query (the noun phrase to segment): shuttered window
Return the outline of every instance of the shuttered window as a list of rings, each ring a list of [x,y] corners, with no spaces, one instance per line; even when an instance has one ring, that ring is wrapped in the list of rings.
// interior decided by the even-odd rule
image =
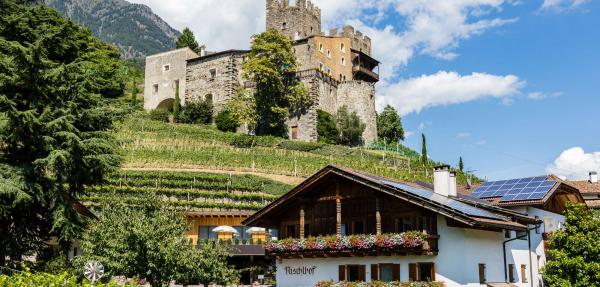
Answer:
[[[487,280],[486,279],[485,272],[486,274],[486,265],[484,264],[479,264],[479,283],[481,284],[485,284]]]
[[[393,264],[392,267],[392,281],[400,281],[400,264]]]
[[[409,281],[435,281],[435,267],[434,263],[410,263],[409,266]]]
[[[366,266],[364,265],[340,265],[339,268],[339,281],[366,281]]]
[[[528,282],[527,277],[527,265],[523,265],[525,264],[521,265],[521,279],[523,283],[527,283]]]
[[[515,269],[514,264],[509,264],[508,267],[509,278],[509,282],[516,282],[514,274]]]
[[[379,265],[377,264],[372,264],[371,267],[371,280],[374,281],[378,281],[380,280],[379,273]]]
[[[340,265],[339,268],[339,281],[345,281],[346,279],[346,266],[344,265]]]
[[[417,264],[414,263],[410,263],[409,266],[409,281],[413,282],[414,281],[418,281],[417,276]]]

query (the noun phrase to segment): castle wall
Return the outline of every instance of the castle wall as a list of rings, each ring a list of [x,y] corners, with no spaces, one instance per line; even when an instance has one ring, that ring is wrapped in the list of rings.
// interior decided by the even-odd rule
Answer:
[[[337,107],[338,109],[343,106],[347,106],[350,112],[356,112],[357,114],[366,125],[366,129],[363,133],[363,139],[366,145],[377,139],[376,110],[374,97],[375,95],[375,88],[373,83],[371,83],[360,81],[347,81],[339,84],[337,92]]]
[[[215,114],[222,110],[227,102],[229,102],[242,83],[241,74],[241,70],[244,59],[244,52],[235,52],[223,53],[216,55],[212,55],[188,62],[186,77],[185,101],[190,101],[204,99],[211,96],[214,106]]]
[[[188,48],[183,48],[146,57],[144,92],[144,108],[148,110],[152,110],[159,107],[164,108],[169,108],[172,104],[175,97],[176,89],[176,81],[179,81],[180,91],[180,100],[184,103],[183,97],[186,86],[185,80],[186,76],[186,60],[193,58],[198,56],[193,51]]]
[[[336,37],[345,37],[350,39],[351,43],[351,48],[355,50],[360,51],[370,56],[372,51],[371,44],[371,40],[368,36],[364,35],[360,31],[356,30],[353,26],[349,25],[345,25],[341,31],[336,28],[330,30],[329,36]]]
[[[314,35],[321,35],[321,12],[319,8],[313,5],[311,1],[307,0],[296,0],[294,5],[290,5],[290,0],[266,0],[267,16],[267,20],[266,25],[267,29],[276,29],[292,40],[302,39]]]

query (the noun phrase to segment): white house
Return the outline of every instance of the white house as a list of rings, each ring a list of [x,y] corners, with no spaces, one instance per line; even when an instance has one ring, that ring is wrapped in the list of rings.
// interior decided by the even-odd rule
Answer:
[[[278,230],[281,240],[267,244],[266,253],[276,259],[276,286],[313,286],[321,280],[345,281],[443,281],[448,286],[484,286],[497,282],[501,286],[539,286],[540,278],[537,268],[545,258],[541,237],[546,228],[556,228],[555,223],[563,220],[560,216],[543,208],[524,206],[505,208],[472,196],[457,193],[456,178],[446,165],[435,169],[433,188],[400,182],[339,167],[329,166],[314,175],[280,198],[245,220],[244,224]],[[554,206],[565,206],[563,201],[574,199],[564,195],[572,191],[556,183],[559,187],[552,189],[552,193],[546,201]]]

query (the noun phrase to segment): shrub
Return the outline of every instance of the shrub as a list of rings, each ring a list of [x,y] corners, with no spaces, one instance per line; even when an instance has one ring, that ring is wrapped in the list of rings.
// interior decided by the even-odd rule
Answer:
[[[77,277],[66,273],[59,274],[57,275],[45,273],[37,273],[33,274],[28,272],[24,272],[12,276],[0,275],[0,286],[13,287],[45,286],[60,286],[69,287],[90,286],[89,280],[84,280],[83,284],[77,283]],[[113,282],[105,284],[96,281],[95,286],[98,287],[115,287],[120,286]],[[128,283],[124,286],[140,286],[132,283]]]
[[[331,114],[321,110],[317,110],[318,117],[317,122],[317,126],[318,140],[321,142],[331,144],[336,144],[338,132],[334,118]]]
[[[295,150],[305,152],[309,152],[322,148],[324,145],[324,143],[305,142],[299,141],[293,141],[285,140],[287,141],[283,141],[277,146],[280,148],[290,150]]]
[[[150,111],[149,115],[152,120],[154,120],[164,122],[169,122],[170,111],[163,109],[156,109],[151,111]]]
[[[208,124],[212,122],[213,114],[213,104],[211,99],[207,99],[203,100],[196,100],[188,102],[183,108],[183,110],[179,116],[178,121],[182,123],[195,124]]]
[[[215,122],[217,127],[220,131],[229,132],[236,132],[236,131],[239,126],[239,122],[234,116],[231,111],[226,109],[218,113],[215,119]]]

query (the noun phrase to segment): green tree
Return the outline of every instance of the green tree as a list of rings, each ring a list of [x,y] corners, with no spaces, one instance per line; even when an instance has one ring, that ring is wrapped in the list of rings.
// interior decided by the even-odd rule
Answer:
[[[463,159],[461,156],[459,159],[458,167],[460,172],[464,172],[464,164]]]
[[[182,33],[179,37],[176,42],[176,48],[178,49],[187,47],[191,49],[193,51],[198,54],[201,52],[200,47],[192,31],[187,27],[182,31]]]
[[[105,174],[114,170],[120,163],[117,143],[110,133],[115,117],[114,110],[107,105],[105,98],[123,94],[123,66],[116,49],[94,38],[90,32],[63,18],[55,11],[44,6],[29,7],[10,1],[0,1],[0,110],[0,200],[0,267],[4,264],[7,255],[14,262],[45,247],[45,242],[54,234],[65,249],[73,238],[79,237],[85,220],[71,207],[75,197],[83,193],[85,186],[101,183]]]
[[[424,164],[426,164],[428,161],[427,146],[426,142],[426,138],[424,134],[422,134],[422,144],[421,159]]]
[[[318,116],[317,119],[317,126],[318,140],[321,142],[331,144],[336,144],[337,141],[338,131],[334,117],[330,114],[320,109],[316,111]]]
[[[143,278],[149,281],[152,286],[163,286],[169,282],[175,280],[188,284],[209,283],[224,285],[236,283],[238,274],[226,263],[229,253],[220,245],[205,246],[201,249],[197,249],[183,236],[188,228],[184,215],[178,211],[166,205],[153,195],[144,195],[140,205],[132,206],[126,204],[116,196],[102,203],[102,211],[98,220],[92,222],[84,234],[82,242],[83,256],[76,259],[75,265],[80,266],[91,260],[96,260],[104,264],[108,275]]]
[[[600,287],[600,218],[584,204],[572,204],[567,207],[565,214],[565,222],[564,229],[560,229],[551,234],[549,249],[549,259],[544,269],[544,279],[548,282],[550,286],[573,287]]]
[[[342,106],[338,111],[335,118],[336,122],[336,126],[338,131],[337,143],[343,145],[355,146],[360,145],[363,143],[362,135],[366,127],[367,126],[363,123],[355,112],[350,113],[346,106]]]
[[[137,106],[137,96],[139,93],[139,88],[138,90],[136,79],[133,79],[132,85],[131,96],[131,102],[132,106]]]
[[[256,100],[253,94],[246,90],[241,88],[234,95],[232,101],[226,104],[226,108],[231,114],[232,118],[236,119],[238,126],[244,124],[248,126],[248,132],[255,129],[258,118],[256,111]]]
[[[295,75],[297,71],[297,64],[291,40],[287,38],[276,30],[271,29],[254,37],[250,51],[248,55],[248,59],[243,65],[243,77],[255,83],[254,98],[257,120],[256,135],[269,135],[287,137],[288,131],[285,123],[289,116],[303,113],[307,107],[311,104],[311,100],[305,87]]]
[[[213,111],[214,107],[211,99],[205,99],[201,100],[196,100],[187,102],[179,116],[178,121],[182,123],[195,124],[211,124],[213,117]]]
[[[377,127],[378,137],[388,142],[397,142],[405,139],[404,135],[404,131],[402,126],[401,119],[395,109],[391,106],[387,105],[382,113],[377,115]]]
[[[217,127],[220,131],[229,132],[236,132],[236,131],[239,126],[239,121],[235,118],[233,114],[229,109],[225,109],[218,113],[216,117],[215,118],[215,122]]]
[[[175,96],[174,100],[172,112],[173,112],[173,121],[176,122],[177,122],[180,116],[181,106],[181,100],[179,95],[180,89],[179,85],[179,81],[177,81],[175,82],[176,86]]]

